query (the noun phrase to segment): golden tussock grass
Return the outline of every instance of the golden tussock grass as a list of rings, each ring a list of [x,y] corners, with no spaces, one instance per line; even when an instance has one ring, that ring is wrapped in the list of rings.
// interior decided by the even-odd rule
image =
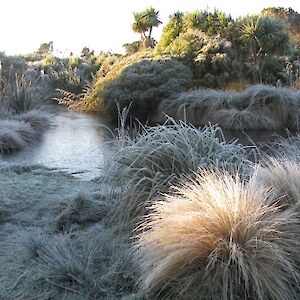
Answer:
[[[163,196],[162,201],[158,201],[150,205],[150,213],[143,218],[137,229],[137,234],[134,252],[140,271],[140,285],[141,291],[160,299],[231,299],[297,299],[297,282],[299,275],[295,264],[293,260],[298,254],[299,245],[297,241],[299,225],[297,219],[291,210],[281,210],[276,206],[267,204],[273,192],[269,189],[258,188],[255,180],[251,180],[247,183],[240,180],[238,176],[234,177],[220,172],[203,171],[193,179],[188,179],[174,187],[174,191]]]

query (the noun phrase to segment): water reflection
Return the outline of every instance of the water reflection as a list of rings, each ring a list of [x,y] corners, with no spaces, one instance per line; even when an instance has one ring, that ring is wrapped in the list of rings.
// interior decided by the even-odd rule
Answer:
[[[100,173],[104,158],[105,152],[108,151],[105,141],[105,137],[107,130],[104,126],[104,121],[98,116],[90,114],[73,111],[64,110],[55,113],[52,120],[53,124],[49,130],[44,135],[41,141],[36,145],[7,158],[6,160],[17,163],[28,164],[41,164],[47,167],[63,170],[83,179],[91,179],[97,177]]]

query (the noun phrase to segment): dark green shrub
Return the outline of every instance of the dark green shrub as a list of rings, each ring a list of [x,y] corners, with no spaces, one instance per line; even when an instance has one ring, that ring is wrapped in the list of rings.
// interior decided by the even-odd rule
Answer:
[[[236,52],[229,41],[223,38],[218,37],[210,37],[200,30],[190,29],[178,36],[164,49],[156,47],[155,53],[165,54],[166,55],[177,58],[191,69],[193,74],[193,86],[202,86],[212,88],[221,87],[225,86],[228,81],[237,78],[240,65],[241,64],[237,61]]]
[[[161,100],[168,97],[173,94],[186,90],[191,81],[192,75],[190,69],[174,59],[146,59],[134,63],[125,68],[118,76],[104,87],[103,92],[103,99],[106,111],[115,123],[118,119],[118,112],[124,108],[129,108],[129,116],[144,121],[150,118],[156,111],[157,107]]]

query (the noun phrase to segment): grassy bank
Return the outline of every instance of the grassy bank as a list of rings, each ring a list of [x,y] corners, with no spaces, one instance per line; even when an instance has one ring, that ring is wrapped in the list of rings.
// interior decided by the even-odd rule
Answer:
[[[300,92],[286,87],[277,87],[266,85],[253,85],[241,92],[236,92],[207,89],[203,89],[195,90],[178,94],[169,99],[163,100],[158,109],[159,115],[157,121],[163,122],[164,118],[164,113],[178,120],[182,120],[195,125],[205,125],[209,123],[216,124],[225,129],[248,130],[275,130],[281,128],[287,128],[293,130],[299,130],[300,106]]]
[[[40,166],[21,166],[2,162],[0,168],[0,240],[0,299],[232,299],[299,299],[300,262],[299,225],[299,190],[297,182],[300,150],[298,137],[285,141],[280,141],[270,157],[234,142],[229,143],[224,140],[221,129],[215,126],[210,126],[199,129],[182,122],[177,122],[170,118],[166,124],[152,127],[143,127],[133,136],[123,130],[115,142],[117,149],[114,156],[108,159],[104,166],[103,176],[91,181],[83,181],[66,174]],[[260,160],[249,160],[249,154]]]

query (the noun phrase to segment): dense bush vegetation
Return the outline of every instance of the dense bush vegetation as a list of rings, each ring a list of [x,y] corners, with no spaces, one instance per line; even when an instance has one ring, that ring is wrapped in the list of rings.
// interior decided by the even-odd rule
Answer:
[[[103,91],[103,99],[106,111],[115,123],[118,120],[119,112],[128,107],[129,117],[145,121],[155,113],[159,103],[162,99],[167,98],[172,94],[181,92],[187,89],[191,81],[192,76],[189,68],[173,59],[160,59],[156,60],[143,60],[132,64],[124,69],[115,80],[107,84]]]
[[[174,89],[172,93],[157,91],[157,84],[163,78],[157,77],[157,82],[152,81],[155,73],[151,71],[152,79],[146,80],[149,76],[149,68],[140,68],[136,71],[137,66],[141,65],[143,59],[159,61],[176,60],[190,69],[192,73],[192,77],[187,87],[194,89],[205,88],[229,89],[234,88],[242,89],[252,84],[285,85],[290,86],[300,77],[299,61],[297,57],[299,53],[299,45],[296,40],[290,38],[291,26],[285,25],[295,17],[296,11],[280,9],[279,11],[265,10],[261,15],[249,15],[235,20],[221,11],[196,11],[188,13],[177,12],[170,16],[169,22],[165,25],[161,38],[158,43],[150,42],[152,29],[160,24],[158,12],[151,8],[144,12],[134,14],[135,22],[132,26],[133,30],[141,35],[141,40],[123,46],[129,51],[125,57],[113,55],[105,58],[90,87],[80,99],[81,103],[77,108],[91,110],[101,110],[109,114],[115,123],[118,116],[118,109],[130,108],[130,115],[143,121],[150,119],[157,110],[161,99],[165,99],[174,94],[180,92],[180,88]],[[133,73],[140,78],[139,82],[132,85],[129,79]],[[177,72],[173,72],[172,77],[176,76]],[[161,83],[165,86],[166,79]],[[143,82],[143,89],[139,88]],[[144,40],[148,40],[148,45]]]

